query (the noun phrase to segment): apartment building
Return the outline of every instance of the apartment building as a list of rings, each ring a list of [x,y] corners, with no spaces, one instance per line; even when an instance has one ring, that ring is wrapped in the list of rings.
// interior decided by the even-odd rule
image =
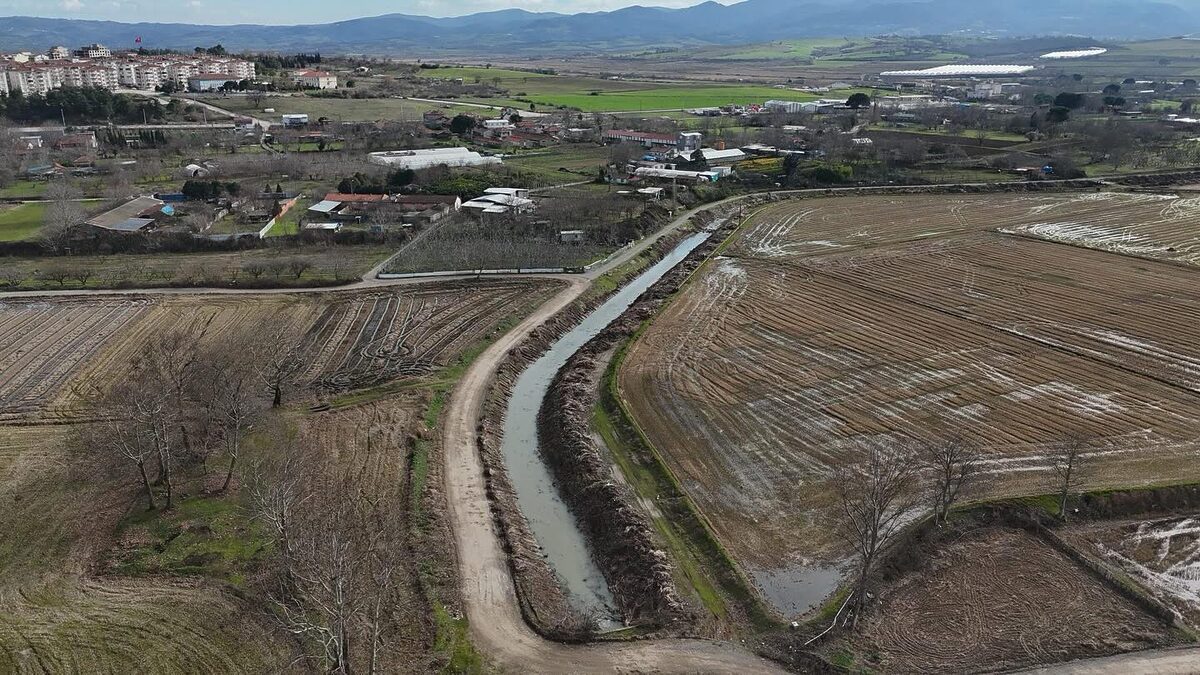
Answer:
[[[222,75],[227,80],[253,79],[256,75],[255,63],[241,59],[200,55],[167,55],[145,56],[133,53],[73,59],[64,47],[55,47],[46,55],[38,55],[40,60],[31,59],[28,54],[0,55],[0,76],[5,82],[0,92],[19,91],[26,94],[41,94],[65,86],[155,90],[170,82],[182,89],[187,87],[190,80],[199,75]],[[78,49],[75,54],[104,54],[107,49],[100,44]]]

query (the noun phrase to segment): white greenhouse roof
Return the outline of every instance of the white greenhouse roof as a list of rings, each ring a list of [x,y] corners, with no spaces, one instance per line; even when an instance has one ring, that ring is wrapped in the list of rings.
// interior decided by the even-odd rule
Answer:
[[[338,208],[343,203],[335,201],[324,200],[308,208],[308,210],[314,212],[327,214]]]
[[[1019,75],[1035,70],[1035,66],[1018,65],[948,65],[920,70],[890,71],[881,73],[881,76],[892,77],[943,77]]]
[[[1068,51],[1058,51],[1045,54],[1040,57],[1042,59],[1075,59],[1101,55],[1109,51],[1105,48],[1096,47],[1087,49]]]

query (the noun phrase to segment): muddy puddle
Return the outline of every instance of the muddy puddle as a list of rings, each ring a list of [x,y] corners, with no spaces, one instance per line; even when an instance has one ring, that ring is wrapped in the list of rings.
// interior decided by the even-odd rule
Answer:
[[[709,237],[710,233],[704,232],[687,237],[672,252],[625,287],[589,315],[574,329],[555,342],[548,351],[521,374],[512,392],[505,420],[502,450],[510,480],[517,493],[519,505],[548,562],[555,571],[573,606],[578,610],[601,617],[601,629],[614,627],[620,619],[605,580],[573,515],[560,497],[549,469],[543,462],[538,449],[537,416],[548,388],[558,372],[576,352],[622,314],[642,294]]]
[[[842,580],[842,570],[836,566],[826,567],[815,566],[809,567],[796,566],[780,569],[762,569],[746,568],[747,572],[765,599],[786,617],[795,617],[801,615],[818,606],[835,592]]]

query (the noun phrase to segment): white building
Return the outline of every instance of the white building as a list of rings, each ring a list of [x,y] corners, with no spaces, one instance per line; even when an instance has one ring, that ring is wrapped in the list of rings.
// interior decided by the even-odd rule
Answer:
[[[535,204],[532,200],[516,196],[512,194],[494,193],[489,192],[479,198],[463,203],[462,208],[485,214],[524,213],[532,210]]]
[[[293,74],[293,79],[294,83],[307,88],[322,89],[336,89],[338,86],[338,81],[336,76],[326,71],[309,70],[307,71],[299,71]]]
[[[224,74],[216,73],[206,73],[187,78],[188,90],[195,92],[206,92],[220,90],[226,83],[231,81],[230,77]]]
[[[81,48],[77,52],[78,56],[89,59],[95,59],[108,58],[112,57],[112,53],[109,48],[101,44],[95,43]]]
[[[368,154],[368,163],[394,168],[418,170],[442,165],[455,167],[494,165],[503,163],[500,158],[492,156],[483,156],[464,147],[434,149],[378,152]]]
[[[51,60],[65,60],[71,58],[71,53],[70,49],[64,46],[54,46],[49,50],[47,54]]]

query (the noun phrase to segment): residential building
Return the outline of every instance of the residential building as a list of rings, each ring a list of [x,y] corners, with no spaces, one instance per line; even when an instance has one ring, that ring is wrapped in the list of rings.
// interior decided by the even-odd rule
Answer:
[[[64,46],[54,46],[49,50],[47,54],[51,60],[65,60],[71,58],[71,50]]]
[[[109,48],[101,44],[95,43],[81,48],[76,53],[79,57],[90,59],[95,59],[108,58],[112,57],[112,53]]]
[[[336,89],[338,85],[337,77],[331,73],[325,71],[311,70],[293,72],[293,82],[305,88],[324,89]]]

